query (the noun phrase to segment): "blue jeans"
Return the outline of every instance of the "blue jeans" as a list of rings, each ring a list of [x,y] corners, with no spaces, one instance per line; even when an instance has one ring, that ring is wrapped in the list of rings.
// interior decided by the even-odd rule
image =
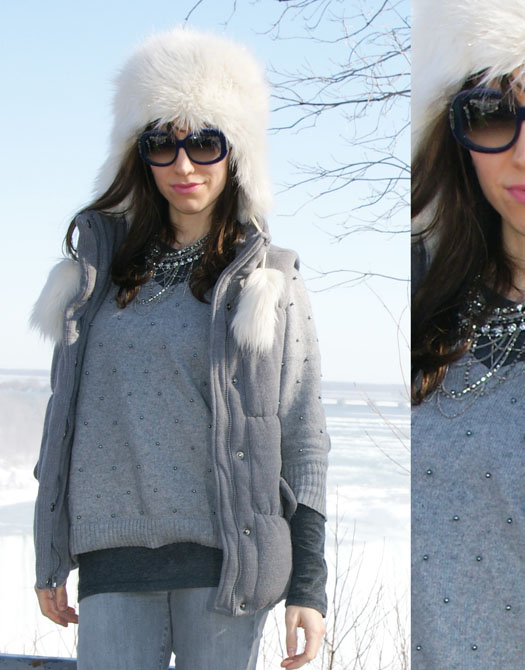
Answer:
[[[77,665],[78,670],[166,670],[172,651],[176,654],[176,670],[255,670],[259,644],[268,610],[263,610],[253,615],[234,617],[214,612],[211,607],[215,599],[216,588],[192,588],[158,592],[107,593],[86,597],[80,602]]]

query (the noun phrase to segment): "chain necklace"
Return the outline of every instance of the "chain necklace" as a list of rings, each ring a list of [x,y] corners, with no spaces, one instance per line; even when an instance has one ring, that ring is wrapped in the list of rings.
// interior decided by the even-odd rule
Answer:
[[[470,346],[465,362],[457,364],[463,368],[463,389],[447,389],[442,382],[438,390],[438,401],[440,396],[456,401],[463,401],[463,412],[481,395],[487,395],[487,383],[491,380],[503,383],[513,369],[525,356],[525,303],[512,304],[487,309],[486,301],[482,294],[478,294],[474,297],[470,296],[465,310],[460,316],[460,334]],[[474,362],[480,362],[486,369],[473,379]]]
[[[142,298],[137,297],[136,302],[142,305],[148,305],[159,302],[172,286],[186,281],[204,254],[209,237],[208,233],[191,244],[180,249],[172,249],[168,250],[162,249],[158,242],[154,243],[146,259],[146,266],[151,274],[152,279],[147,285],[149,292],[148,297]],[[160,286],[160,290],[154,291],[155,283]]]

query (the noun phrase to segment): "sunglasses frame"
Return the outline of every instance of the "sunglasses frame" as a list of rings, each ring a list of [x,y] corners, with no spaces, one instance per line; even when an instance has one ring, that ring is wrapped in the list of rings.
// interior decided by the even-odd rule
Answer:
[[[467,135],[462,122],[462,106],[468,99],[496,98],[500,100],[505,97],[500,90],[480,87],[474,88],[462,91],[455,95],[451,103],[449,110],[449,124],[454,137],[461,145],[467,149],[482,153],[500,153],[509,149],[517,140],[519,136],[521,128],[521,124],[525,119],[525,106],[515,106],[515,112],[516,126],[514,135],[508,143],[500,147],[485,147],[472,142]]]
[[[138,143],[139,153],[143,161],[150,166],[157,166],[164,167],[173,164],[177,159],[181,147],[185,149],[186,154],[191,162],[200,165],[210,165],[222,161],[227,155],[229,150],[225,136],[219,129],[203,128],[197,132],[193,131],[181,139],[174,138],[170,132],[163,130],[155,129],[146,131],[141,134],[138,139]],[[218,157],[209,161],[199,161],[192,158],[188,150],[187,145],[188,140],[197,135],[213,135],[219,138],[221,146],[221,151]],[[155,136],[170,137],[173,146],[175,150],[175,157],[169,163],[155,161],[148,157],[148,150],[147,143],[149,139]]]

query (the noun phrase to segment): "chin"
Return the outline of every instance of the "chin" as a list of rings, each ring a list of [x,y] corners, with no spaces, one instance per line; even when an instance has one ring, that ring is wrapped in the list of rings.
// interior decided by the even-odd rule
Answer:
[[[511,254],[516,243],[523,244],[521,238],[525,238],[525,219],[521,219],[503,223],[503,237],[506,242],[505,246]]]

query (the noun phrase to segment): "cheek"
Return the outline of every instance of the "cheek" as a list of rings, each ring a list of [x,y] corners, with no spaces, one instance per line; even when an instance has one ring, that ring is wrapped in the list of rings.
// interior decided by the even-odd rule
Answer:
[[[162,192],[162,188],[164,172],[164,168],[156,166],[150,166],[151,173],[158,190]]]
[[[224,190],[226,184],[228,171],[228,164],[227,160],[225,160],[213,166],[215,168],[214,179],[217,191],[220,193]]]
[[[500,155],[482,154],[478,152],[470,152],[473,164],[482,192],[490,203],[498,210],[497,202],[498,198],[499,178],[502,172],[502,167],[498,159]]]

